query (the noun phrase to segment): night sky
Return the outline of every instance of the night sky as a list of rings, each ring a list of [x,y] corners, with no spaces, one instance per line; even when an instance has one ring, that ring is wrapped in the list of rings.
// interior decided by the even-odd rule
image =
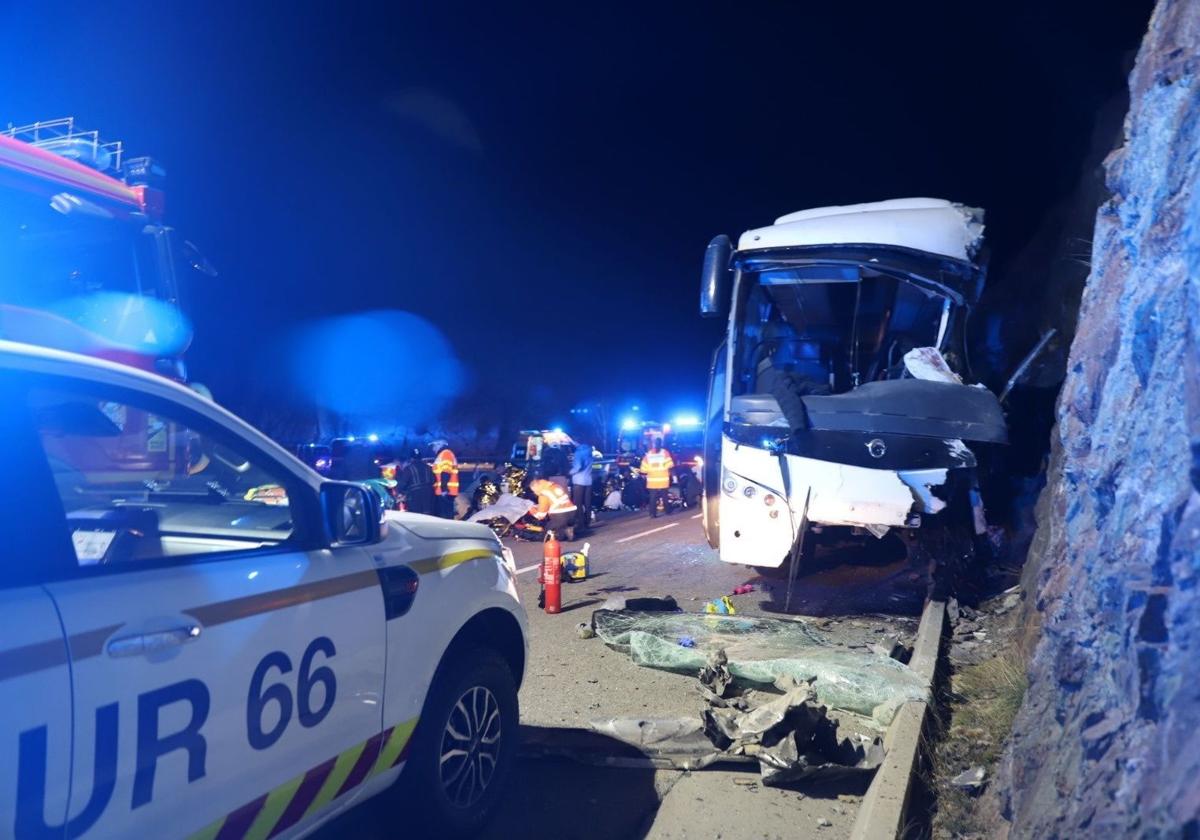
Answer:
[[[239,410],[278,366],[288,331],[302,320],[362,310],[401,309],[421,315],[443,330],[475,386],[499,363],[509,394],[537,390],[544,404],[565,406],[586,397],[646,403],[661,413],[700,404],[707,364],[721,328],[696,316],[698,273],[705,245],[715,233],[735,234],[801,208],[913,195],[945,197],[987,208],[995,278],[1077,179],[1099,109],[1119,96],[1151,3],[1017,2],[924,4],[678,3],[648,4],[358,4],[112,3],[6,3],[0,13],[0,118],[15,123],[71,115],[168,166],[168,219],[208,255],[221,277],[189,276],[184,296],[197,333],[189,364],[224,402]],[[419,352],[376,349],[362,359],[364,377],[392,366],[423,367]]]

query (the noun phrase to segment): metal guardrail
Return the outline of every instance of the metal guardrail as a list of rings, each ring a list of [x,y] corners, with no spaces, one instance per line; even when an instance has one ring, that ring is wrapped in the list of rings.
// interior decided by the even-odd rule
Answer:
[[[37,122],[21,126],[14,126],[10,123],[0,134],[73,159],[84,157],[81,152],[90,156],[90,160],[82,161],[102,170],[122,171],[123,145],[122,141],[103,142],[98,131],[78,129],[72,116],[58,119]]]

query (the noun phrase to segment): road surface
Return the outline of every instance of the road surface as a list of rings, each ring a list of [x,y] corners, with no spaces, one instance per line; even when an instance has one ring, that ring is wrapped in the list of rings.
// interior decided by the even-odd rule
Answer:
[[[544,728],[586,727],[589,720],[610,717],[666,717],[697,714],[702,706],[693,678],[634,666],[625,655],[606,648],[598,639],[580,640],[575,627],[611,596],[673,595],[684,611],[701,612],[705,601],[731,593],[736,586],[751,582],[756,591],[732,598],[740,615],[781,614],[787,581],[762,578],[753,569],[722,564],[704,540],[698,514],[685,510],[652,520],[645,514],[605,514],[589,536],[591,575],[587,581],[563,584],[563,613],[548,616],[536,607],[541,544],[507,540],[517,560],[518,589],[530,616],[530,657],[520,695],[522,726]],[[753,766],[683,773],[679,771],[601,768],[566,759],[521,758],[504,806],[483,837],[622,838],[847,837],[865,786],[864,781],[797,785],[789,789],[763,788]],[[912,634],[925,594],[918,577],[901,561],[838,562],[839,558],[818,558],[822,564],[799,574],[793,594],[791,613],[818,617],[856,616],[831,623],[850,632]],[[390,838],[406,831],[393,803],[385,795],[356,809],[321,832],[323,840],[346,837]],[[564,545],[564,551],[579,548],[584,540]]]

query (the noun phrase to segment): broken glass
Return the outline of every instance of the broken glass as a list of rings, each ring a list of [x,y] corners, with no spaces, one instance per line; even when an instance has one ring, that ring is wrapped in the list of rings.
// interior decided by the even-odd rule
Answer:
[[[728,670],[734,680],[750,687],[771,686],[788,677],[798,683],[812,681],[818,702],[833,708],[873,717],[879,724],[888,725],[903,702],[927,699],[928,690],[924,680],[903,664],[883,654],[837,647],[804,622],[765,618],[677,613],[647,613],[598,610],[592,617],[597,635],[610,647],[629,654],[636,664],[696,676],[719,651],[724,651]]]

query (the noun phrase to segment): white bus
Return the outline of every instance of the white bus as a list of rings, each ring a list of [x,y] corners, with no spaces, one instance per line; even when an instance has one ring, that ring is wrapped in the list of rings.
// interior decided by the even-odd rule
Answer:
[[[865,204],[807,210],[780,217],[772,226],[745,232],[734,250],[728,236],[714,238],[705,257],[699,308],[705,317],[729,316],[726,337],[713,358],[706,425],[704,523],[708,540],[726,562],[771,569],[793,568],[805,554],[806,533],[819,535],[809,545],[831,537],[898,537],[910,556],[935,533],[966,541],[924,552],[928,557],[969,554],[974,535],[986,528],[978,488],[976,456],[990,445],[1007,443],[1006,422],[995,394],[970,382],[965,349],[966,316],[983,289],[982,211],[938,199],[902,199]]]

